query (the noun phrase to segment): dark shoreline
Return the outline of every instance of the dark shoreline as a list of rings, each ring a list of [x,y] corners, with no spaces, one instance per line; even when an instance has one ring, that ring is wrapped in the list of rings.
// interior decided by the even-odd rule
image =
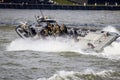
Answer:
[[[117,6],[113,5],[107,5],[109,6],[101,5],[96,5],[98,6],[92,5],[85,5],[87,6],[81,5],[55,5],[51,4],[53,5],[49,5],[45,4],[47,5],[43,4],[45,5],[39,4],[22,4],[8,3],[0,3],[0,9],[41,9],[56,10],[120,10],[120,5]]]

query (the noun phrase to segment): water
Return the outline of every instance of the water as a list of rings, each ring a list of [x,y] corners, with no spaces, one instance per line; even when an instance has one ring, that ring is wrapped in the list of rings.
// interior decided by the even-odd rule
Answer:
[[[40,14],[39,10],[17,10],[1,9],[0,12],[0,22],[2,26],[0,28],[0,80],[120,80],[120,39],[118,39],[109,46],[106,47],[103,52],[99,53],[88,53],[84,52],[79,48],[83,47],[80,44],[76,43],[71,39],[61,38],[53,39],[49,38],[48,40],[38,40],[28,39],[24,40],[19,37],[15,32],[14,30],[14,26],[10,26],[9,28],[8,26],[2,27],[5,25],[16,25],[20,23],[21,22],[28,21],[30,22],[35,20],[33,15],[37,15]],[[78,10],[72,11],[56,10],[58,11],[52,10],[42,10],[45,15],[45,16],[49,16],[56,19],[59,23],[64,23],[70,26],[75,26],[79,27],[80,26],[95,27],[99,27],[106,31],[117,32],[119,35],[119,31],[115,28],[120,28],[120,11],[84,11]]]

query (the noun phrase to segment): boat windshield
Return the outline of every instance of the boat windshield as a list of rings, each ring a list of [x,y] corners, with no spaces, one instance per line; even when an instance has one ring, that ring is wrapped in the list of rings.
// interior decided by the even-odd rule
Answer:
[[[44,22],[53,23],[57,23],[56,22],[55,20],[44,20],[46,21],[41,21]]]

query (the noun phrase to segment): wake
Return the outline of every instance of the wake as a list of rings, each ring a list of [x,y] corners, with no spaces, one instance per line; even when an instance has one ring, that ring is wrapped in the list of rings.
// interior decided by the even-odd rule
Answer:
[[[114,74],[115,72],[111,70],[96,71],[94,71],[90,69],[86,69],[86,70],[80,72],[68,71],[60,71],[55,74],[49,78],[40,78],[36,80],[104,80],[109,79],[107,80],[111,79],[111,78]],[[116,78],[120,76],[117,76],[113,78],[113,80],[116,79],[118,79]]]
[[[95,52],[88,53],[83,51],[83,50],[81,49],[85,47],[81,45],[84,43],[76,42],[72,39],[70,38],[65,38],[57,37],[59,38],[54,39],[56,38],[49,38],[45,40],[41,39],[37,40],[31,39],[17,39],[13,41],[8,45],[6,50],[9,51],[23,51],[30,50],[34,51],[47,52],[75,52],[80,54],[89,55],[93,55],[106,58],[118,60],[120,59],[120,38],[115,41],[110,45],[104,48],[103,52],[99,53],[95,53]],[[106,27],[102,30],[104,31],[115,32],[119,34],[120,34],[119,31],[117,31],[114,27],[110,26]]]
[[[14,51],[29,50],[35,51],[46,52],[60,52],[73,51],[73,53],[76,49],[76,47],[79,47],[80,49],[81,46],[77,44],[74,40],[62,38],[60,37],[56,39],[52,38],[44,39],[46,40],[41,39],[37,40],[29,39],[17,39],[11,42],[9,46],[7,47],[7,51]]]

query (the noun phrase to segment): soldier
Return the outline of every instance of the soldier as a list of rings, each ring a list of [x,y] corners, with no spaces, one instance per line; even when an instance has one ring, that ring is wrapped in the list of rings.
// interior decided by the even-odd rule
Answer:
[[[56,36],[60,36],[61,34],[60,26],[57,24],[54,26],[55,31],[54,29],[54,35]]]
[[[63,35],[67,34],[67,29],[66,25],[62,24],[61,28],[60,26],[61,34]]]
[[[44,38],[48,36],[48,29],[44,28],[46,29],[42,29],[40,33],[41,37]]]
[[[54,25],[50,24],[48,26],[48,31],[49,35],[53,35],[53,29]]]

